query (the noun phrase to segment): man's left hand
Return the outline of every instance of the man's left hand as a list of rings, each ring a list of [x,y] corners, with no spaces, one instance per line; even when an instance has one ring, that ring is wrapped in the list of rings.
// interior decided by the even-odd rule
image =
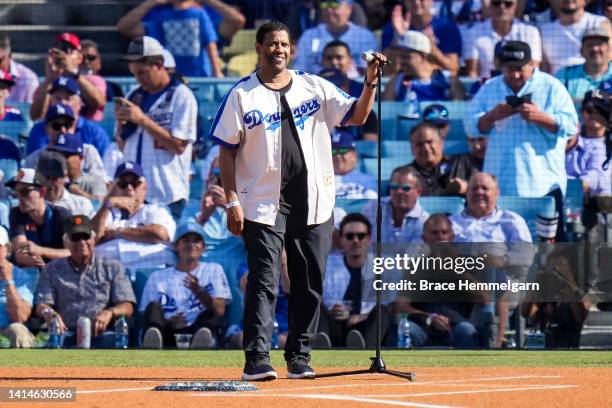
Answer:
[[[104,309],[96,315],[93,324],[93,336],[99,336],[105,331],[113,317],[113,312],[107,309]]]
[[[532,103],[525,102],[520,105],[517,110],[523,119],[529,122],[535,122],[542,118],[541,117],[542,113],[537,106]]]
[[[142,125],[143,122],[146,116],[140,108],[136,105],[125,98],[121,98],[121,106],[116,109],[116,119],[120,122],[131,122],[137,125]]]

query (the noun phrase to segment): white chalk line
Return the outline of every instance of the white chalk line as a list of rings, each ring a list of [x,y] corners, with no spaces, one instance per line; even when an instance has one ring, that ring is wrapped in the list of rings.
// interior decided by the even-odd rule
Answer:
[[[468,394],[488,393],[499,392],[524,391],[529,390],[565,389],[576,388],[578,387],[575,385],[550,385],[548,386],[529,386],[509,388],[488,389],[478,390],[450,391],[421,393],[399,394],[368,394],[367,397],[378,398],[385,397],[394,398],[413,397],[432,396],[445,395]]]

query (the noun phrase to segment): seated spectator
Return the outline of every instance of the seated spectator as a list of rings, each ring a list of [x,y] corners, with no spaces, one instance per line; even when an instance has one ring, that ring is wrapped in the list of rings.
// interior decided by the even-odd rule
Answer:
[[[598,88],[604,82],[612,78],[612,65],[609,60],[609,57],[611,48],[609,42],[610,37],[608,32],[600,27],[596,27],[585,32],[582,38],[580,53],[584,59],[584,64],[568,66],[559,70],[555,75],[565,86],[574,100],[578,100],[582,99],[587,91]]]
[[[389,185],[390,197],[383,197],[381,201],[382,213],[382,233],[381,242],[385,243],[408,244],[421,241],[422,227],[429,215],[420,205],[418,200],[423,189],[421,178],[413,168],[406,166],[393,169]],[[362,211],[373,225],[376,221],[376,201],[372,200]]]
[[[48,202],[56,206],[65,208],[73,215],[85,215],[89,217],[94,215],[94,210],[91,201],[84,197],[72,193],[65,188],[68,178],[68,169],[66,160],[59,152],[51,151],[45,151],[41,155],[36,168],[36,173],[39,177],[41,183],[46,189],[45,197]]]
[[[78,95],[82,97],[83,103],[83,111],[82,116],[89,119],[98,121],[102,119],[106,98],[106,83],[100,76],[93,74],[81,74],[79,68],[83,60],[83,56],[79,37],[72,33],[65,32],[58,35],[55,39],[52,47],[48,52],[45,62],[45,81],[36,89],[30,110],[30,118],[35,121],[44,117],[47,109],[51,102],[49,96],[56,80],[62,77],[69,78],[74,82],[74,89],[78,90]]]
[[[442,70],[450,71],[452,75],[457,75],[459,68],[459,61],[462,49],[462,40],[460,32],[455,23],[451,20],[432,15],[433,0],[404,0],[392,8],[390,21],[383,27],[382,38],[382,49],[392,46],[395,40],[403,38],[408,30],[418,31],[426,35],[430,43],[429,59],[433,64]]]
[[[347,44],[351,52],[352,59],[357,65],[357,69],[363,73],[367,64],[359,57],[363,51],[377,49],[377,44],[374,34],[367,28],[356,25],[349,21],[353,5],[353,0],[332,0],[321,3],[322,18],[324,22],[315,27],[306,30],[298,40],[295,60],[292,68],[311,73],[319,73],[322,69],[322,58],[323,48],[328,43],[334,40],[340,40]],[[356,76],[352,72],[349,77]]]
[[[532,64],[538,67],[542,59],[542,50],[540,33],[535,26],[521,22],[516,16],[517,0],[492,0],[491,5],[491,18],[481,22],[477,22],[467,30],[467,35],[464,40],[463,57],[466,67],[466,74],[471,77],[491,77],[495,69],[493,65],[495,48],[497,43],[513,40],[527,42],[531,47]]]
[[[426,121],[410,129],[410,136],[411,149],[414,159],[408,166],[416,172],[422,180],[422,195],[426,196],[437,195],[464,195],[467,188],[466,180],[470,177],[472,170],[470,163],[463,160],[458,160],[457,156],[444,156],[444,142],[436,127]]]
[[[6,187],[12,188],[18,199],[18,206],[11,208],[9,216],[10,234],[14,252],[14,259],[19,266],[26,267],[34,267],[42,269],[49,261],[67,256],[68,250],[64,249],[64,244],[62,238],[64,221],[70,216],[69,210],[46,203],[44,196],[46,191],[32,168],[22,168],[14,179],[6,183]]]
[[[316,348],[340,347],[357,348],[375,347],[377,338],[377,311],[373,297],[368,297],[374,292],[371,288],[373,277],[370,272],[372,268],[373,258],[369,252],[372,232],[369,220],[363,214],[353,213],[347,215],[340,224],[341,253],[331,255],[328,260],[323,289],[323,298],[318,327],[318,333],[314,341]],[[380,322],[382,341],[393,335],[392,326],[392,309],[390,296],[381,307]],[[384,295],[392,295],[387,290]]]
[[[63,348],[75,347],[77,319],[82,316],[87,317],[91,320],[91,348],[114,348],[113,322],[123,316],[127,318],[132,316],[136,299],[130,282],[121,263],[93,254],[96,236],[88,216],[77,215],[69,218],[64,225],[64,243],[69,252],[68,256],[56,260],[48,264],[42,272],[39,278],[35,301],[35,311],[37,316],[45,320],[48,326],[55,315],[59,317],[61,330],[64,336]]]
[[[355,144],[351,133],[343,130],[335,129],[331,135],[332,141],[332,158],[335,176],[336,198],[351,199],[373,199],[377,197],[377,181],[371,176],[360,172],[357,164],[358,160]]]
[[[170,253],[166,243],[171,242],[175,232],[176,225],[166,206],[155,204],[145,204],[145,197],[147,189],[147,183],[141,167],[136,163],[128,161],[119,166],[116,171],[113,184],[100,209],[91,221],[96,232],[96,254],[119,260],[125,267],[131,269],[164,267],[168,264],[174,264],[174,256]]]
[[[411,97],[413,91],[419,101],[426,101],[455,99],[451,91],[451,86],[444,73],[429,62],[429,56],[432,50],[430,40],[425,34],[415,31],[408,31],[392,46],[398,50],[399,72],[392,75],[384,89],[383,100],[405,101]]]
[[[50,103],[51,106],[59,104],[68,105],[72,110],[72,115],[75,120],[68,132],[78,134],[84,142],[95,146],[101,157],[109,142],[109,137],[105,130],[96,123],[81,116],[79,113],[82,107],[79,85],[74,79],[67,77],[60,77],[53,81],[48,92],[51,96]],[[49,143],[49,136],[45,130],[45,122],[39,121],[32,128],[27,142],[26,153],[29,154],[45,146]],[[45,106],[45,117],[49,108]]]
[[[543,53],[543,70],[554,74],[563,67],[585,63],[580,51],[581,39],[586,32],[594,28],[601,28],[610,35],[610,23],[605,16],[595,15],[585,11],[585,1],[551,0],[550,3],[559,19],[540,25]]]
[[[15,85],[15,78],[8,72],[0,69],[0,121],[13,122],[23,122],[24,119],[19,109],[11,106],[7,105],[8,98],[10,97],[12,87]]]
[[[107,102],[112,101],[114,97],[123,97],[123,91],[120,85],[114,82],[107,80],[99,75],[102,69],[102,59],[100,53],[98,44],[94,40],[85,39],[81,41],[81,46],[83,58],[79,68],[82,75],[94,75],[98,77],[97,81],[104,81],[105,85],[106,93],[105,97]],[[94,120],[99,120],[102,118],[103,111],[99,111],[95,113]]]
[[[288,16],[284,20],[284,15],[279,17],[291,30],[290,37],[297,39],[308,29],[315,27],[321,23],[321,8],[318,1],[310,0],[295,1],[291,4],[288,12]],[[351,13],[349,18],[352,23],[359,26],[368,27],[368,18],[361,4],[353,1]]]
[[[450,130],[450,122],[448,109],[444,105],[438,104],[433,104],[427,106],[423,111],[422,117],[423,121],[432,125],[436,127],[442,139],[445,140]]]
[[[545,349],[558,349],[579,348],[581,332],[589,313],[590,303],[585,296],[584,292],[578,287],[576,280],[579,273],[579,268],[576,261],[577,255],[563,248],[559,248],[547,256],[545,268],[536,275],[535,282],[539,283],[543,293],[539,292],[528,292],[525,300],[521,302],[520,307],[521,315],[525,318],[531,318],[535,325],[545,336]]]
[[[603,164],[606,159],[606,147],[605,138],[608,132],[608,118],[601,117],[592,102],[593,96],[600,97],[601,91],[595,90],[586,93],[582,107],[582,126],[579,134],[568,139],[565,160],[568,178],[578,178],[582,180],[584,193],[591,196],[611,194],[610,172],[603,169]]]
[[[484,161],[486,153],[488,138],[482,135],[467,135],[467,140],[469,148],[469,153],[456,156],[458,160],[469,159],[469,164],[472,169],[471,174],[483,171]]]
[[[208,13],[195,0],[172,0],[163,5],[155,0],[146,0],[121,18],[117,24],[117,30],[122,34],[132,39],[144,36],[155,38],[175,57],[178,71],[188,76],[223,77],[217,47],[218,35],[214,28]]]
[[[206,248],[204,231],[198,224],[190,223],[179,226],[174,243],[174,248],[178,257],[176,266],[155,272],[148,278],[143,293],[139,310],[144,313],[144,329],[143,348],[160,349],[164,346],[176,347],[174,333],[192,333],[191,349],[212,348],[217,342],[217,336],[221,330],[226,306],[232,299],[227,279],[220,264],[199,261]]]
[[[31,348],[34,342],[34,337],[24,324],[28,319],[32,310],[34,286],[35,282],[21,269],[15,266],[7,259],[11,251],[9,239],[7,231],[4,227],[0,226],[0,335],[9,338],[11,348]]]
[[[11,89],[10,95],[7,100],[10,103],[32,103],[34,93],[39,85],[38,75],[26,66],[16,61],[12,57],[12,50],[10,37],[3,33],[0,37],[0,69],[5,72],[9,72],[15,81],[15,85]]]

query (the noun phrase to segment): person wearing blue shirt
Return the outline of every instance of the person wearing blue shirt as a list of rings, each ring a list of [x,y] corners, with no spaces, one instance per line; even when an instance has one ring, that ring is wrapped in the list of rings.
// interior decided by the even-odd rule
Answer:
[[[79,116],[82,104],[78,85],[74,79],[66,77],[60,77],[54,81],[49,93],[51,96],[51,105],[61,104],[65,104],[71,107],[75,121],[67,133],[73,133],[79,135],[84,143],[90,144],[96,147],[101,157],[103,156],[104,152],[110,141],[109,137],[105,130],[95,122]],[[32,128],[27,141],[26,150],[26,154],[30,154],[39,149],[43,148],[49,144],[50,139],[45,130],[45,120],[37,122]]]
[[[552,196],[555,200],[557,213],[563,214],[563,198],[567,183],[567,175],[565,169],[565,147],[567,138],[577,133],[578,118],[571,97],[560,81],[548,74],[541,72],[530,64],[531,58],[530,45],[519,41],[511,41],[502,46],[500,58],[503,74],[486,82],[472,100],[465,122],[467,134],[488,134],[488,144],[483,170],[496,176],[502,194],[526,197]],[[558,226],[557,240],[564,240],[562,219]]]

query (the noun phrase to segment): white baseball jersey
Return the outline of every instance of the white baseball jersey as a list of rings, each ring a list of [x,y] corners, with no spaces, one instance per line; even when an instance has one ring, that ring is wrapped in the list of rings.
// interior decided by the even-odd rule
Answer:
[[[51,203],[56,206],[62,207],[70,211],[71,215],[84,215],[90,218],[92,218],[95,214],[92,202],[85,197],[78,195],[72,193],[66,189],[64,189],[61,198]]]
[[[195,97],[189,88],[183,84],[170,87],[156,100],[146,114],[157,124],[170,132],[174,138],[190,142],[184,152],[179,155],[167,150],[157,143],[147,131],[140,127],[127,139],[123,153],[125,161],[137,161],[138,149],[140,135],[142,131],[141,165],[148,184],[148,189],[146,198],[147,202],[169,204],[179,200],[189,198],[189,186],[190,164],[192,153],[192,144],[196,139],[197,103]],[[128,100],[134,91],[127,95]]]
[[[186,273],[173,268],[168,268],[153,273],[147,280],[140,303],[139,309],[142,313],[150,302],[157,301],[163,309],[165,318],[167,319],[182,312],[188,325],[192,325],[200,313],[204,312],[206,308],[192,291],[183,285]],[[200,262],[196,269],[190,272],[198,279],[199,284],[211,297],[224,299],[226,304],[231,303],[232,297],[226,276],[221,265],[216,263]]]
[[[239,149],[236,161],[236,184],[238,197],[243,208],[246,219],[269,225],[274,225],[279,206],[281,179],[281,162],[282,150],[280,94],[263,86],[255,73],[239,81],[226,95],[212,125],[210,136],[215,142],[231,149]],[[322,224],[331,217],[335,201],[334,171],[332,162],[330,129],[347,121],[351,116],[355,100],[325,79],[298,71],[289,71],[292,77],[292,86],[285,96],[291,108],[307,170],[308,225]]]

